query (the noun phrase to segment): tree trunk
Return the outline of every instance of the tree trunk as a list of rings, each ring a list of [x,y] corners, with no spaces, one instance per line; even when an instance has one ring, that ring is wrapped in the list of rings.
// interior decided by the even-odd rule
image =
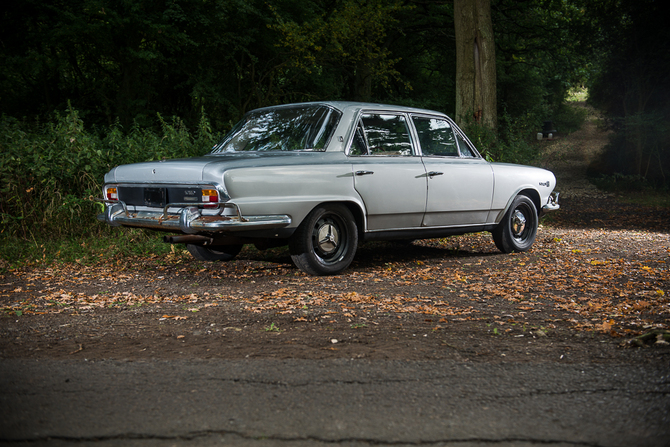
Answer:
[[[367,102],[371,100],[372,92],[372,78],[371,61],[365,59],[357,62],[354,77],[354,101],[360,101]]]
[[[490,0],[454,0],[454,12],[456,51],[456,120],[460,125],[471,117],[478,123],[495,130],[497,126],[496,69],[495,49],[490,7]]]

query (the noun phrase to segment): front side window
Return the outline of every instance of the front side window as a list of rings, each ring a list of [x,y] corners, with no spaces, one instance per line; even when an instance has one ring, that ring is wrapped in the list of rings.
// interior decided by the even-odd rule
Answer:
[[[408,156],[412,155],[412,145],[406,120],[404,116],[400,115],[376,113],[367,113],[362,115],[355,130],[354,135],[349,153],[351,155],[373,155]]]
[[[412,119],[416,129],[423,156],[459,156],[458,147],[455,138],[454,132],[449,122],[443,119],[431,118],[427,117],[415,116]]]
[[[470,148],[470,147],[465,141],[461,135],[457,133],[457,137],[460,149],[461,155],[464,157],[477,157],[477,156]]]
[[[249,112],[221,142],[213,148],[212,153],[248,151],[324,151],[340,119],[341,113],[324,105],[306,105],[295,107],[283,107]]]

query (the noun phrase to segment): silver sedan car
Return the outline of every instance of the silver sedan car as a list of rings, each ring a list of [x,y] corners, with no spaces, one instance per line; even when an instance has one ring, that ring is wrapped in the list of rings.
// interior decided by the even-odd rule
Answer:
[[[339,274],[351,264],[360,241],[430,238],[484,231],[491,232],[496,246],[505,253],[529,250],[535,240],[541,213],[558,209],[554,175],[547,170],[526,166],[487,162],[450,118],[436,111],[369,103],[337,102],[317,102],[276,106],[251,111],[205,156],[187,159],[154,161],[114,167],[104,178],[103,197],[107,210],[97,218],[111,225],[150,228],[174,233],[164,238],[167,242],[184,244],[195,258],[208,261],[229,260],[236,256],[244,244],[254,244],[260,249],[288,244],[293,261],[301,269],[311,275]]]

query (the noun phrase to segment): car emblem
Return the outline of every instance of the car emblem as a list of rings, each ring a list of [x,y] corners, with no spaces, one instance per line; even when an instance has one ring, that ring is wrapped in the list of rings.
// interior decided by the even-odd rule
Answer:
[[[152,174],[156,174],[156,169],[152,169]]]
[[[550,186],[550,182],[548,181],[544,182],[539,182],[539,185],[542,186],[548,187]]]

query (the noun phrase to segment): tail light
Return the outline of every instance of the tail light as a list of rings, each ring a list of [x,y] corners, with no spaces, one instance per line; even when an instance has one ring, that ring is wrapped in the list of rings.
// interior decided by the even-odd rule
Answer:
[[[115,187],[106,187],[105,190],[105,196],[107,200],[114,201],[118,201],[118,195],[117,188]]]
[[[219,201],[218,191],[214,189],[202,189],[202,203],[214,203],[211,205],[205,205],[204,208],[216,208]]]

